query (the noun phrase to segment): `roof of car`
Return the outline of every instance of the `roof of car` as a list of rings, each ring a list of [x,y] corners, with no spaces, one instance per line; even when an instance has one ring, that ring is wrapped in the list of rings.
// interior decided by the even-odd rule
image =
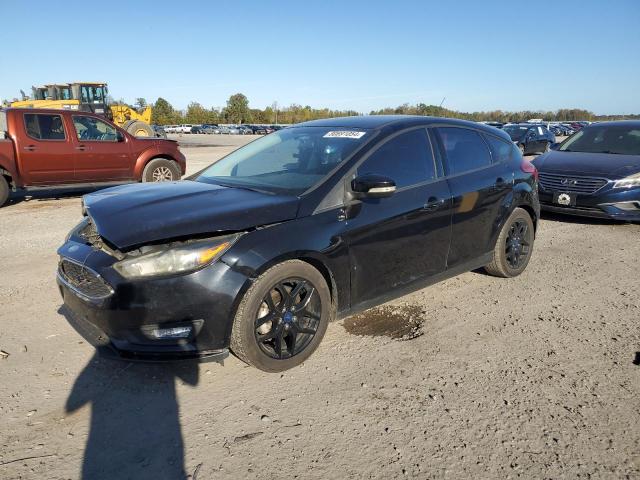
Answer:
[[[593,123],[586,126],[583,128],[587,128],[591,126],[606,126],[604,127],[620,126],[636,128],[640,128],[640,120],[618,120],[616,121],[606,121]]]
[[[340,117],[308,121],[294,126],[330,127],[351,128],[374,129],[382,128],[387,126],[406,127],[423,124],[438,123],[470,127],[486,131],[495,134],[501,131],[494,127],[487,125],[469,121],[442,117],[436,117],[413,115],[366,115],[362,116],[356,116]]]

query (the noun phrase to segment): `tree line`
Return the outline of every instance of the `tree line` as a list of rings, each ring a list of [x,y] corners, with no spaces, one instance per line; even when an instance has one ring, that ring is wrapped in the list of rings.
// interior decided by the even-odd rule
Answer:
[[[246,123],[269,124],[292,124],[310,120],[344,116],[360,115],[361,113],[351,110],[336,110],[325,108],[314,108],[295,104],[279,109],[276,104],[262,109],[250,108],[248,98],[240,92],[229,97],[224,108],[207,108],[197,102],[190,103],[185,111],[175,109],[165,98],[159,98],[152,106],[152,122],[159,125],[178,124],[215,124],[222,123],[237,124]],[[545,121],[559,121],[582,120],[595,121],[629,119],[640,119],[640,114],[626,115],[597,115],[585,109],[561,109],[553,111],[522,111],[512,112],[499,110],[474,112],[462,112],[424,103],[414,105],[404,104],[394,108],[390,107],[369,112],[372,115],[393,114],[418,115],[455,118],[474,121],[520,122],[539,117]],[[144,98],[137,98],[136,105],[140,107],[146,106],[147,102]]]

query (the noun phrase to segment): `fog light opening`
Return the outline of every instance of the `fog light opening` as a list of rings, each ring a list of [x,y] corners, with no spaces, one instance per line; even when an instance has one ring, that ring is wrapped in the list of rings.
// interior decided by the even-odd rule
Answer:
[[[188,338],[191,334],[193,330],[193,326],[185,326],[183,327],[163,328],[153,329],[151,332],[153,337],[157,339],[181,339]]]

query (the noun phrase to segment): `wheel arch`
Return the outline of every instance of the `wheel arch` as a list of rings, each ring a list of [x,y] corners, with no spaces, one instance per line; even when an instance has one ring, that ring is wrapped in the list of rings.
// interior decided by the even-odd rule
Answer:
[[[244,296],[256,279],[265,272],[276,265],[291,260],[300,260],[310,265],[320,272],[327,283],[331,298],[331,303],[330,322],[337,320],[338,304],[338,289],[334,274],[329,266],[326,258],[320,253],[311,251],[298,251],[285,253],[272,258],[257,268],[243,273],[248,276],[247,280],[238,291],[237,295],[233,302],[231,312],[231,318],[234,319],[236,315],[241,301]],[[231,336],[233,321],[230,321],[224,338],[228,342]]]
[[[141,181],[145,169],[150,162],[157,159],[162,159],[174,162],[178,167],[179,170],[182,174],[182,169],[179,162],[169,154],[165,153],[151,152],[150,153],[144,152],[138,159],[136,163],[135,172],[135,176],[136,180]]]

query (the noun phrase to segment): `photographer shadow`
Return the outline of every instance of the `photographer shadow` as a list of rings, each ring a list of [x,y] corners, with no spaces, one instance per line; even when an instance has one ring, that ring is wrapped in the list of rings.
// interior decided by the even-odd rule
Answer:
[[[106,343],[88,335],[70,316],[65,315],[74,328],[96,347],[96,352],[75,381],[64,408],[69,414],[87,405],[91,408],[90,428],[84,453],[80,478],[93,480],[106,479],[186,479],[184,460],[184,443],[181,429],[179,405],[176,390],[176,383],[181,382],[193,386],[199,384],[199,363],[193,359],[174,363],[150,363],[128,362],[112,358],[111,350]],[[59,312],[65,314],[63,307]]]

